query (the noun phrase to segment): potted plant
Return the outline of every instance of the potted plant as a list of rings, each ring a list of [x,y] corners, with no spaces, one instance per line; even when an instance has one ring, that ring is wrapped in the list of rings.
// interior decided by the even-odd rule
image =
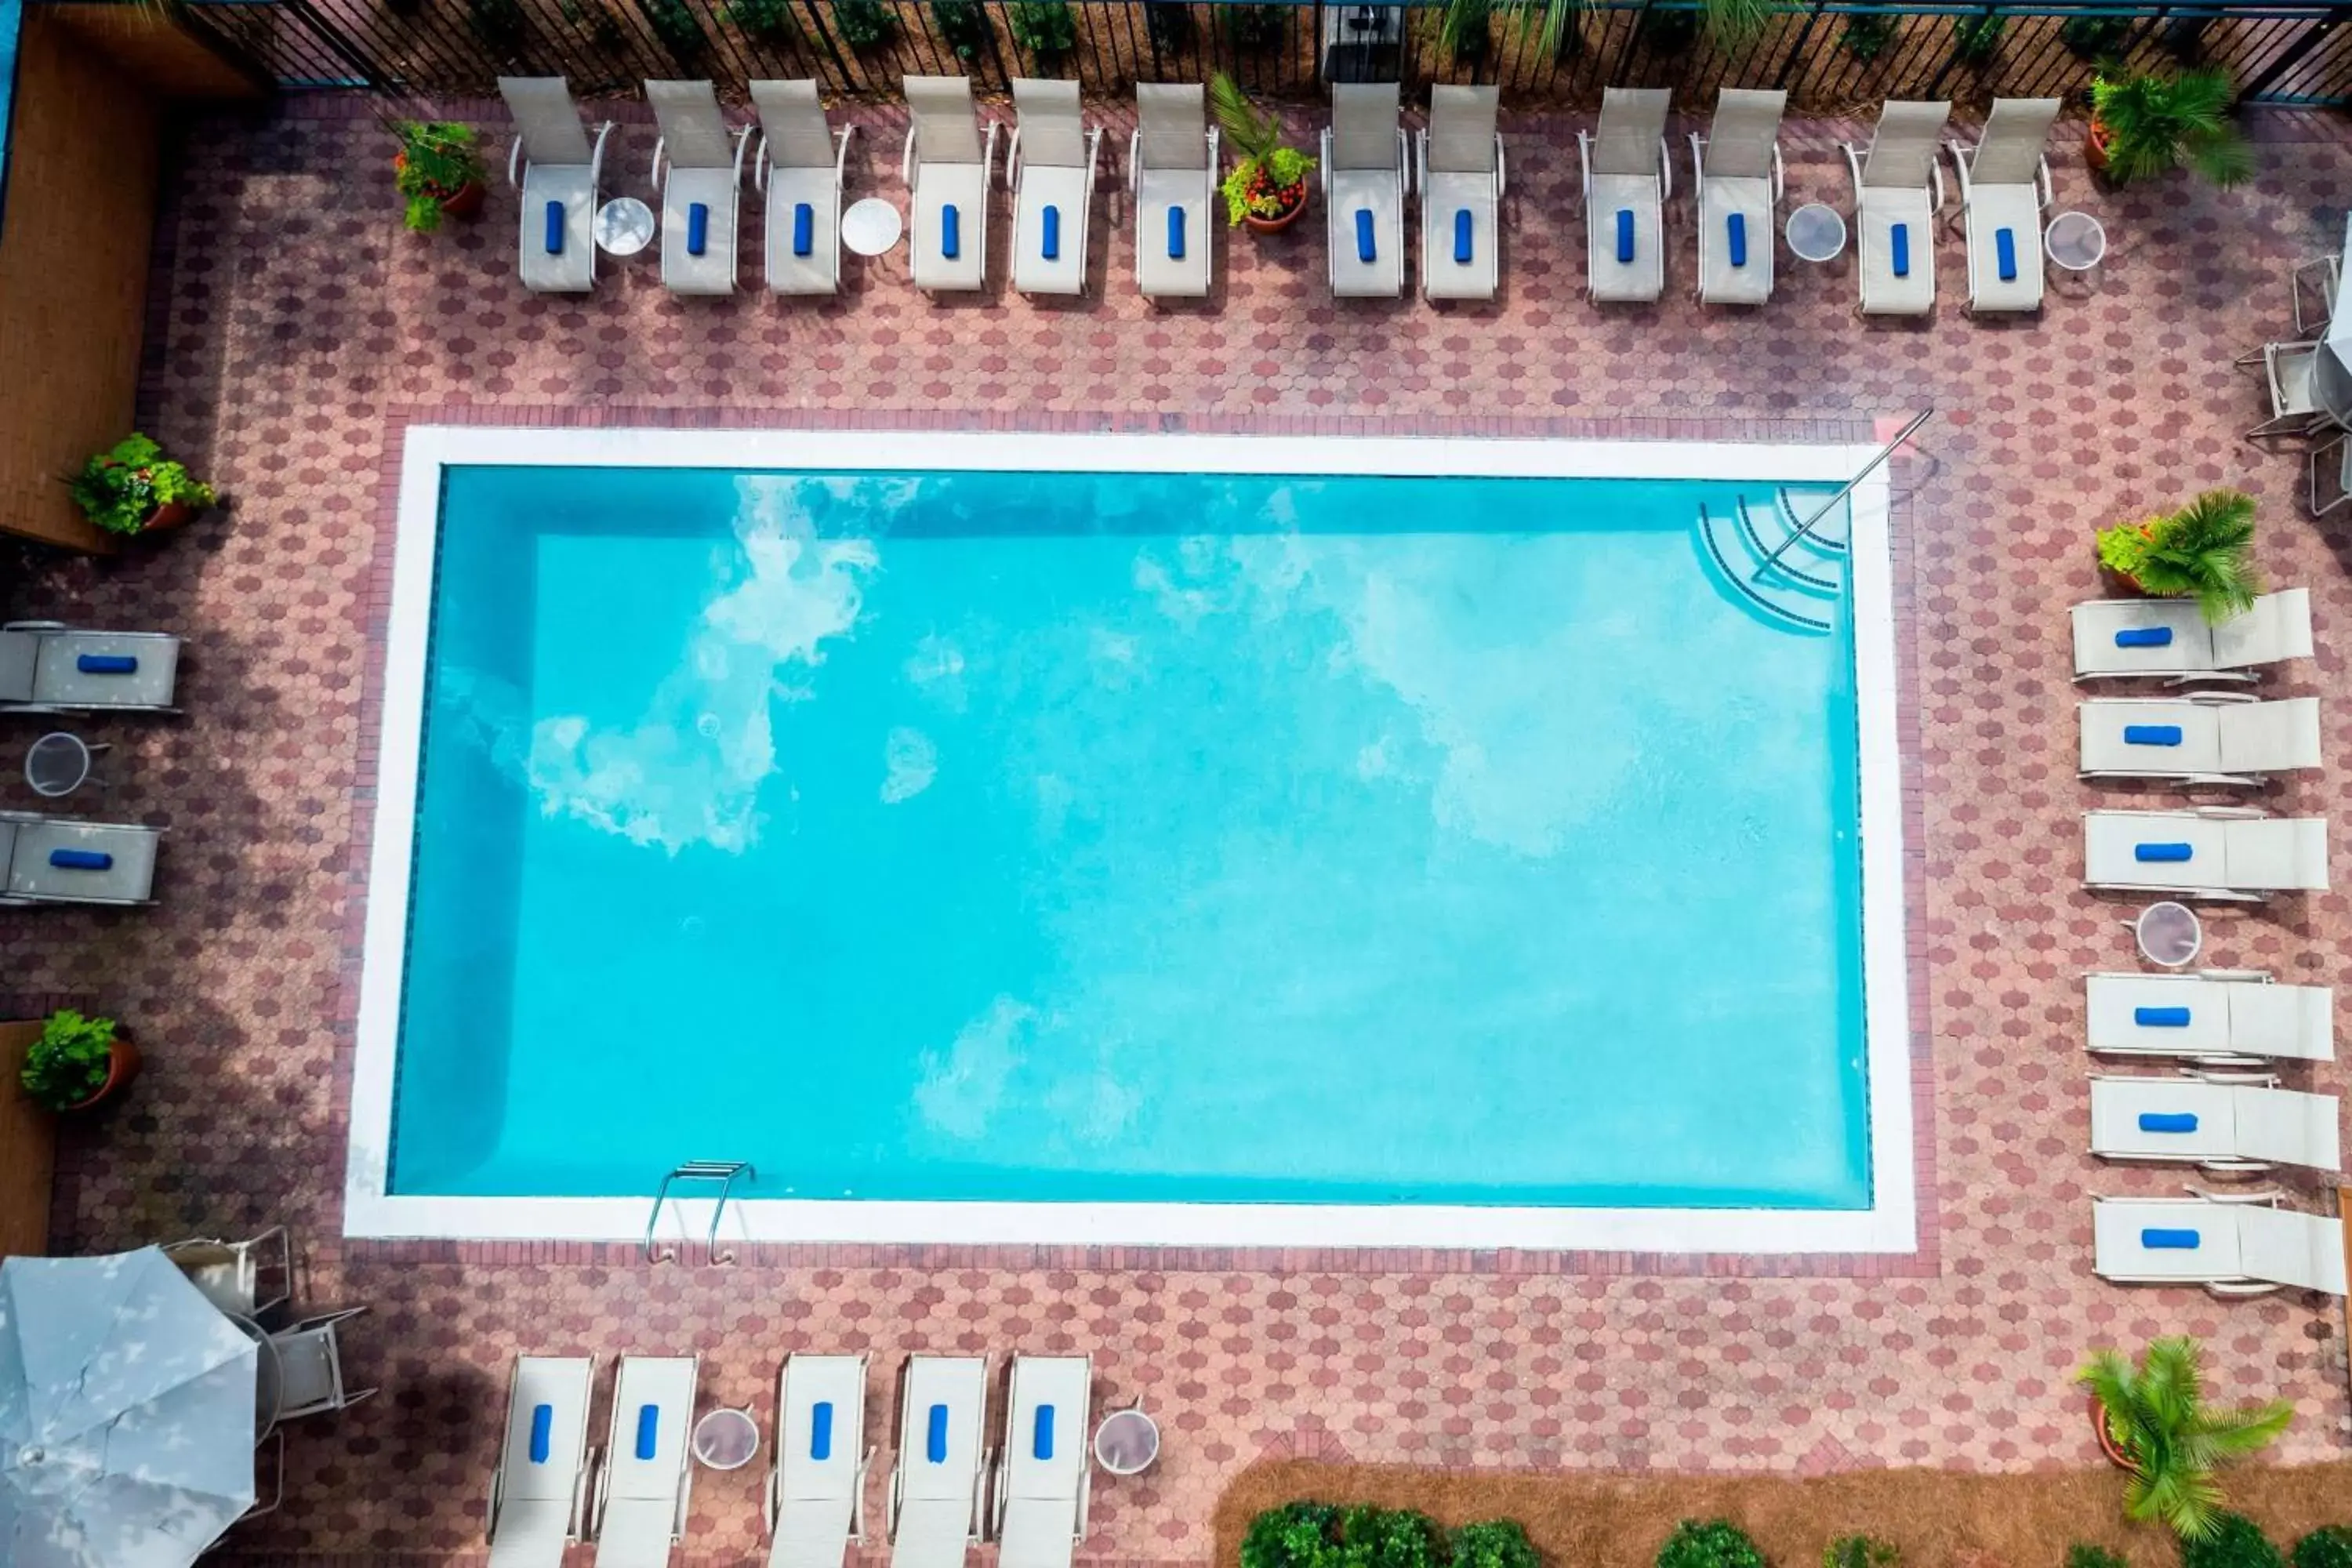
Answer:
[[[2204,1406],[2197,1342],[2183,1335],[2153,1340],[2137,1364],[2116,1350],[2096,1351],[2076,1376],[2091,1394],[2091,1415],[2100,1447],[2112,1462],[2129,1472],[2125,1493],[2126,1515],[2137,1521],[2161,1520],[2186,1541],[2210,1536],[2221,1523],[2221,1492],[2214,1473],[2222,1464],[2261,1449],[2285,1429],[2294,1408],[2284,1400],[2231,1411]]]
[[[193,476],[184,464],[164,458],[158,444],[136,431],[107,451],[91,456],[79,473],[67,481],[72,497],[89,521],[106,531],[132,535],[169,529],[185,523],[216,500],[215,489]]]
[[[1252,103],[1228,75],[1220,71],[1213,77],[1209,95],[1218,123],[1240,156],[1222,185],[1231,222],[1264,235],[1287,228],[1305,209],[1307,199],[1307,174],[1316,167],[1315,161],[1286,143],[1278,120]]]
[[[121,1092],[135,1075],[141,1058],[127,1031],[110,1018],[89,1017],[69,1009],[59,1009],[46,1020],[42,1035],[30,1047],[20,1074],[21,1086],[33,1100],[53,1111],[86,1110]]]
[[[401,146],[394,160],[396,187],[405,202],[404,223],[411,231],[428,234],[437,231],[445,217],[469,218],[480,210],[485,197],[486,175],[476,130],[467,124],[437,121],[394,121],[388,127]]]
[[[2229,188],[2252,176],[2254,160],[2251,144],[2227,116],[2236,92],[2229,71],[2220,67],[2199,67],[2169,74],[2147,72],[2095,75],[2090,89],[2093,111],[2084,151],[2090,168],[2119,184],[2158,175],[2185,164],[2219,187]]]
[[[2260,577],[2250,559],[2254,531],[2255,501],[2242,491],[2217,489],[2205,492],[2178,511],[2099,531],[2096,540],[2100,566],[2119,587],[2156,596],[2196,598],[2208,623],[2217,625],[2248,609],[2260,590]]]

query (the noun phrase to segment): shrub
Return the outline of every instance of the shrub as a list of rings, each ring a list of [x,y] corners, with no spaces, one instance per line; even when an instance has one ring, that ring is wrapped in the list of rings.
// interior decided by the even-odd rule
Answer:
[[[2060,27],[2059,36],[2063,46],[2079,59],[2096,61],[2109,58],[2126,42],[2131,30],[2130,19],[2120,16],[2077,16],[2067,19]]]
[[[1841,34],[1840,46],[1856,60],[1865,62],[1875,60],[1894,40],[1900,21],[1895,15],[1869,11],[1850,16]]]
[[[940,38],[961,60],[971,61],[978,58],[985,45],[988,29],[986,18],[977,0],[931,0],[930,11]]]
[[[1901,1558],[1900,1550],[1891,1543],[1865,1534],[1854,1534],[1839,1537],[1823,1551],[1822,1568],[1899,1568]]]
[[[2185,1539],[2182,1547],[2182,1568],[2284,1568],[2284,1559],[2276,1547],[2252,1521],[2236,1513],[2218,1512],[2208,1533]]]
[[[896,16],[878,0],[836,0],[834,9],[834,22],[844,41],[856,52],[871,49],[887,41],[896,27]]]
[[[2279,1553],[2253,1531],[2261,1552],[2240,1558],[2246,1521],[2221,1511],[2217,1469],[2265,1447],[2288,1426],[2294,1412],[2284,1400],[2237,1409],[2212,1408],[2204,1400],[2198,1342],[2183,1335],[2153,1340],[2137,1363],[2114,1349],[2096,1351],[2076,1376],[2097,1401],[2110,1437],[2132,1466],[2124,1491],[2125,1511],[2133,1520],[2160,1519],[2189,1544],[2210,1543],[2228,1534],[2234,1544],[2202,1563],[2185,1551],[2186,1568],[2278,1568]]]
[[[723,18],[751,37],[767,42],[790,43],[801,37],[800,25],[789,0],[728,0],[721,12]]]
[[[1442,1568],[1445,1549],[1444,1538],[1433,1519],[1413,1510],[1387,1510],[1367,1504],[1346,1509],[1339,1521],[1342,1562],[1349,1568]]]
[[[1514,1520],[1497,1520],[1466,1524],[1454,1532],[1453,1540],[1453,1568],[1541,1568],[1540,1555],[1527,1535],[1523,1526]],[[2352,1568],[2352,1564],[2332,1562],[2305,1565],[2299,1556],[2295,1568]]]
[[[1657,1554],[1656,1568],[1765,1568],[1765,1558],[1748,1535],[1726,1519],[1702,1522],[1685,1520],[1681,1522]]]
[[[2006,28],[2007,19],[1999,14],[1956,19],[1954,26],[1954,41],[1957,58],[1968,64],[1981,65],[1991,60],[1996,53]]]
[[[1056,60],[1075,48],[1076,40],[1076,18],[1066,0],[1014,0],[1008,12],[1008,23],[1013,43],[1040,61]]]
[[[70,1009],[60,1009],[47,1018],[42,1034],[29,1048],[19,1078],[25,1091],[37,1102],[54,1110],[66,1110],[91,1099],[107,1083],[116,1025],[111,1018],[89,1018]]]
[[[136,431],[108,451],[92,456],[68,485],[73,499],[90,522],[110,532],[135,534],[142,531],[149,515],[163,506],[180,501],[200,511],[216,500],[213,488],[196,479],[182,463],[164,458],[158,444]]]
[[[652,32],[666,50],[683,66],[699,60],[709,45],[700,25],[685,0],[644,0],[643,9]]]
[[[2136,580],[2143,592],[2158,596],[2197,598],[2209,623],[2217,625],[2250,608],[2261,587],[2261,576],[2250,560],[2255,530],[2256,502],[2243,492],[2218,489],[2203,493],[2178,511],[2099,531],[2095,538],[2100,560],[2109,570]]]
[[[2229,115],[2237,92],[2228,69],[2210,66],[2168,75],[2155,73],[2096,74],[2090,88],[2094,114],[2107,134],[2106,166],[2109,176],[2119,183],[2156,176],[2185,164],[2215,185],[2226,188],[2252,177],[2255,167],[2252,144]]]
[[[2130,1568],[2127,1560],[2121,1555],[2095,1544],[2077,1542],[2068,1547],[2063,1568]]]
[[[2291,1554],[2293,1568],[2352,1568],[2352,1528],[2330,1525],[2318,1528],[2303,1536],[2295,1544]]]
[[[1323,1568],[1327,1559],[1334,1556],[1332,1534],[1339,1511],[1330,1505],[1301,1500],[1265,1510],[1250,1521],[1238,1552],[1241,1568]]]

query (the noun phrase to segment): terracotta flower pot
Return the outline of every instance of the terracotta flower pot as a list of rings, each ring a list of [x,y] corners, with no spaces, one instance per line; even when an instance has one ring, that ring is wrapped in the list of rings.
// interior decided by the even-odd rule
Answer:
[[[440,206],[446,216],[467,220],[478,214],[484,203],[487,191],[481,182],[469,180],[456,192],[441,200]]]
[[[2104,1405],[2095,1397],[2089,1402],[2092,1423],[2095,1438],[2103,1454],[2116,1468],[2128,1471],[2137,1469],[2137,1466],[2116,1441],[2109,1425]]]
[[[137,1073],[141,1061],[140,1053],[128,1030],[118,1026],[110,1044],[109,1071],[104,1083],[89,1098],[67,1109],[68,1113],[89,1110],[124,1092]]]
[[[163,531],[181,526],[193,520],[196,513],[195,508],[185,502],[176,500],[162,504],[148,514],[140,531],[142,534]]]
[[[2086,164],[2092,174],[2104,179],[2108,174],[2110,132],[2095,115],[2089,122],[2084,140],[2084,154]]]
[[[1286,211],[1275,217],[1263,217],[1254,212],[1244,213],[1244,222],[1252,231],[1261,234],[1271,234],[1280,232],[1289,227],[1303,215],[1307,204],[1306,193],[1302,183],[1297,199]]]

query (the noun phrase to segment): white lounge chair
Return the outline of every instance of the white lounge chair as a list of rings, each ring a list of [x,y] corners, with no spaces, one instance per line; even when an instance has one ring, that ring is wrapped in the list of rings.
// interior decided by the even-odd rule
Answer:
[[[1086,292],[1088,239],[1101,130],[1085,123],[1076,80],[1016,79],[1012,83],[1018,118],[1009,146],[1006,180],[1014,198],[1013,287],[1024,294],[1077,295]]]
[[[674,293],[691,295],[732,294],[736,284],[741,170],[750,138],[750,127],[730,129],[720,110],[711,81],[665,81],[646,80],[644,90],[660,126],[650,171],[661,205],[661,280]]]
[[[1431,88],[1429,127],[1419,133],[1416,174],[1422,215],[1422,274],[1425,299],[1492,300],[1499,284],[1501,202],[1507,189],[1507,166],[1502,140],[1496,129],[1499,88],[1440,85]]]
[[[995,1516],[1001,1568],[1066,1568],[1086,1531],[1089,1489],[1087,1447],[1090,1433],[1091,1367],[1090,1357],[1015,1357],[1011,1377],[1004,1444],[998,1469]]]
[[[2261,701],[2242,692],[2216,692],[2173,698],[2092,699],[2079,704],[2080,775],[2084,778],[2152,779],[2194,785],[2260,785],[2273,774],[2322,765],[2318,700],[2311,698]]]
[[[2344,1295],[2347,1288],[2343,1221],[2286,1209],[2278,1191],[2220,1194],[2191,1190],[2189,1198],[2095,1198],[2095,1272],[2117,1283],[2200,1284],[2220,1298],[2259,1296],[2289,1287]]]
[[[2272,1077],[2236,1081],[2189,1073],[2169,1078],[2094,1075],[2091,1080],[2091,1152],[2100,1159],[2189,1163],[2216,1173],[2259,1172],[2284,1163],[2335,1173],[2340,1168],[2337,1097],[2282,1090]]]
[[[998,125],[989,121],[983,137],[968,78],[917,75],[902,79],[911,121],[902,150],[902,178],[910,192],[910,268],[915,286],[928,292],[978,290],[985,286],[989,191]]]
[[[597,1568],[658,1568],[669,1561],[673,1544],[684,1536],[690,1491],[689,1434],[698,1380],[698,1357],[625,1356],[620,1360],[614,1382],[610,1437],[597,1488]]]
[[[1672,167],[1664,133],[1671,96],[1667,89],[1607,89],[1596,132],[1578,132],[1584,213],[1588,237],[1588,296],[1595,301],[1652,302],[1662,296],[1664,282],[1664,205],[1672,193]]]
[[[181,644],[179,637],[161,634],[102,632],[73,629],[56,622],[26,621],[0,625],[0,712],[47,713],[110,711],[172,712]]]
[[[890,1496],[892,1568],[962,1568],[970,1544],[980,1538],[984,1479],[985,1359],[917,1355],[908,1358],[902,1379],[898,1447]]]
[[[835,133],[821,105],[815,81],[802,79],[753,79],[748,87],[760,118],[761,142],[754,157],[755,184],[764,195],[766,273],[769,289],[780,294],[832,294],[837,292],[840,274],[839,228],[847,149],[857,127],[851,123]]]
[[[500,77],[497,82],[516,125],[508,170],[509,184],[520,185],[520,272],[524,286],[537,291],[581,292],[593,289],[597,263],[592,224],[601,197],[601,169],[611,121],[598,125],[593,149],[563,79]]]
[[[594,1365],[593,1357],[517,1356],[511,1374],[506,1429],[499,1463],[492,1478],[487,1528],[491,1568],[560,1568],[566,1543],[579,1538],[584,1492],[587,1426]]]
[[[1754,305],[1769,300],[1774,287],[1778,203],[1785,190],[1785,174],[1777,136],[1788,97],[1784,90],[1721,89],[1708,134],[1690,135],[1699,233],[1699,299],[1703,303]]]
[[[2182,897],[2227,901],[2259,901],[2273,891],[2324,891],[2328,886],[2326,821],[2318,818],[2273,818],[2250,808],[2208,806],[2172,811],[2093,811],[2084,815],[2085,886],[2095,889],[2169,893]]]
[[[1979,142],[1972,152],[1953,142],[1948,145],[1958,179],[1967,246],[1970,313],[2032,311],[2041,309],[2045,295],[2042,214],[2053,202],[2053,186],[2043,147],[2063,102],[2054,99],[1995,99]]]
[[[1410,190],[1406,135],[1400,122],[1401,88],[1392,83],[1334,83],[1331,122],[1321,133],[1319,173],[1327,205],[1328,281],[1335,298],[1394,298],[1403,293],[1404,205]]]
[[[154,865],[162,830],[143,826],[100,824],[0,810],[0,868],[5,868],[6,881],[0,889],[0,906],[60,903],[136,905],[152,902]]]
[[[1135,227],[1137,274],[1139,291],[1148,299],[1205,297],[1213,282],[1215,225],[1210,216],[1219,180],[1219,129],[1207,124],[1204,88],[1199,84],[1139,84],[1137,88],[1138,125],[1130,139],[1129,182]]]
[[[779,1380],[777,1451],[767,1490],[767,1520],[772,1535],[769,1568],[842,1568],[848,1542],[864,1540],[864,1478],[874,1450],[863,1447],[867,1361],[865,1356],[793,1354],[785,1361]]]
[[[1843,146],[1854,186],[1861,310],[1864,314],[1927,314],[1935,304],[1934,218],[1944,205],[1944,185],[1935,152],[1950,110],[1949,103],[1890,100],[1885,104],[1869,150],[1859,154],[1850,143]]]
[[[2247,611],[2216,626],[2209,624],[2193,600],[2135,599],[2085,602],[2072,607],[2075,679],[2169,678],[2177,684],[2200,680],[2255,679],[2255,667],[2313,655],[2314,647],[2308,590],[2296,587],[2260,595]]]
[[[2327,1061],[2334,1060],[2333,993],[2330,987],[2275,984],[2261,971],[2210,971],[2194,974],[2094,973],[2086,976],[2087,1047],[2094,1054],[2177,1058],[2211,1063],[2240,1064],[2274,1058]]]

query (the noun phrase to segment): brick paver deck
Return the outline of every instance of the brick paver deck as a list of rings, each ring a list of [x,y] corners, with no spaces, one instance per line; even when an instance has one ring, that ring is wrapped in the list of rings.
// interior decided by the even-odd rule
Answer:
[[[653,258],[610,266],[592,298],[530,298],[512,279],[510,194],[474,226],[426,242],[399,231],[384,140],[355,104],[321,100],[189,136],[157,278],[148,426],[235,492],[235,510],[114,563],[61,563],[5,589],[5,611],[185,631],[184,720],[89,725],[116,744],[106,814],[169,825],[159,908],[124,915],[46,910],[0,915],[0,994],[20,1006],[74,1001],[133,1022],[149,1063],[129,1104],[68,1133],[55,1228],[61,1251],[290,1222],[304,1239],[307,1300],[373,1306],[348,1336],[352,1375],[385,1392],[343,1417],[293,1428],[287,1504],[226,1556],[463,1561],[476,1553],[508,1357],[516,1351],[702,1352],[707,1399],[771,1407],[775,1363],[793,1348],[876,1352],[877,1412],[905,1351],[1092,1350],[1105,1399],[1143,1398],[1171,1439],[1157,1472],[1098,1485],[1088,1557],[1103,1563],[1200,1562],[1219,1488],[1260,1455],[1300,1453],[1454,1465],[1813,1469],[1914,1463],[2001,1469],[2093,1460],[2072,1370],[2085,1345],[2183,1331],[2207,1336],[2221,1388],[2296,1402],[2284,1457],[2334,1453],[2347,1438],[2345,1342],[2334,1304],[2291,1295],[2226,1306],[2188,1290],[2120,1290],[2090,1277],[2089,1194],[2166,1191],[2179,1177],[2088,1161],[2078,974],[2132,962],[2121,908],[2079,892],[2078,811],[2127,797],[2076,784],[2064,605],[2095,592],[2089,530],[2226,482],[2263,499],[2272,575],[2314,588],[2321,655],[2278,689],[2333,688],[2352,637],[2345,535],[2301,515],[2299,459],[2241,443],[2262,395],[2232,357],[2288,330],[2285,268],[2337,244],[2352,148],[2335,119],[2260,120],[2271,171],[2253,191],[2219,195],[2171,182],[2118,200],[2092,191],[2071,143],[2056,153],[2061,201],[2105,218],[2115,253],[2093,290],[2058,289],[2041,321],[1969,322],[1958,242],[1938,242],[1944,307],[1928,326],[1865,326],[1853,318],[1852,265],[1783,262],[1780,298],[1758,314],[1703,314],[1692,302],[1687,209],[1675,215],[1670,300],[1652,310],[1586,304],[1570,122],[1513,124],[1505,300],[1490,310],[1328,301],[1316,224],[1276,244],[1228,244],[1213,302],[1153,313],[1134,295],[1125,236],[1097,234],[1111,283],[1086,303],[929,302],[908,288],[902,250],[825,307],[770,301],[748,247],[741,297],[681,304],[661,292]],[[1348,1255],[753,1254],[733,1269],[646,1268],[625,1248],[342,1245],[337,1235],[391,477],[410,419],[1606,434],[1843,437],[1932,402],[1941,412],[1903,472],[1901,588],[1914,605],[1915,979],[1927,1249],[1919,1259],[1701,1268],[1677,1259]],[[2341,893],[2213,917],[2213,958],[2336,981],[2352,927]],[[755,1471],[698,1477],[687,1563],[744,1563],[763,1554]],[[1790,201],[1847,197],[1832,126],[1792,126]],[[876,111],[854,154],[853,194],[897,192],[898,121]],[[2344,769],[2272,797],[2352,825]],[[639,117],[619,133],[612,184],[639,187],[653,134]],[[0,800],[31,805],[12,767]],[[878,1522],[887,1447],[868,1495]]]

